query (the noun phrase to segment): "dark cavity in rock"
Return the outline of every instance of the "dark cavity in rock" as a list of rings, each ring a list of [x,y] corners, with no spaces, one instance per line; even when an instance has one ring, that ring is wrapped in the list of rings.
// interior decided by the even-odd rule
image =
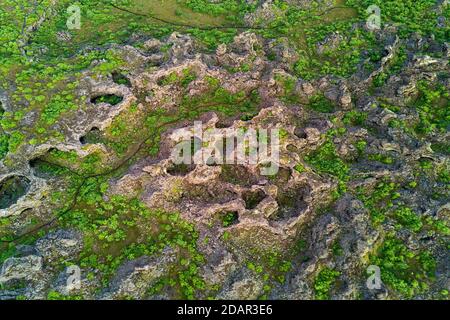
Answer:
[[[290,168],[286,168],[280,167],[277,173],[277,174],[270,176],[267,177],[272,181],[272,183],[278,186],[279,187],[284,187],[289,181],[292,175],[292,171]]]
[[[222,129],[231,127],[233,124],[233,120],[231,119],[221,119],[216,123],[215,127],[218,129]]]
[[[265,198],[266,196],[265,192],[261,190],[258,190],[254,191],[247,191],[243,193],[243,199],[245,203],[245,208],[249,210],[255,209]]]
[[[0,209],[4,209],[8,208],[16,203],[22,197],[28,192],[30,185],[30,181],[26,177],[20,176],[13,176],[7,178],[0,182]]]
[[[124,85],[128,87],[132,87],[132,85],[130,81],[126,76],[121,73],[117,72],[113,72],[111,75],[114,82],[115,83],[119,85]]]
[[[311,190],[309,186],[300,186],[294,189],[294,188],[282,191],[280,191],[276,199],[279,206],[279,209],[276,216],[271,219],[278,221],[289,219],[294,217],[298,217],[307,207],[307,203],[305,199],[309,196]]]
[[[106,95],[101,95],[95,96],[91,98],[91,103],[95,104],[106,103],[111,105],[114,106],[122,102],[123,101],[123,97],[112,94],[108,94]]]
[[[307,134],[304,128],[301,128],[297,127],[294,132],[295,136],[296,136],[301,139],[305,139],[307,138]]]
[[[45,156],[41,157],[35,158],[29,161],[29,164],[32,169],[35,176],[40,178],[47,179],[51,178],[59,174],[63,169],[60,167],[44,160]]]
[[[225,211],[227,212],[223,212],[220,214],[221,218],[222,226],[226,228],[236,224],[239,223],[239,216],[238,212],[234,211]]]
[[[183,164],[174,164],[167,169],[167,173],[173,176],[185,176],[191,172],[195,169],[195,165],[191,164],[185,164],[181,163]]]
[[[220,175],[222,181],[237,185],[249,187],[253,185],[257,184],[258,180],[257,176],[250,172],[248,170],[245,166],[239,165],[223,165],[222,168],[221,177]]]
[[[91,144],[95,144],[101,142],[101,132],[98,127],[93,127],[87,134],[81,137],[80,138],[80,142],[82,145]]]
[[[223,204],[231,201],[237,198],[237,194],[230,190],[224,190],[223,188],[217,187],[213,185],[207,186],[191,185],[184,195],[185,198],[197,203],[202,204],[213,204],[211,203],[219,204]]]

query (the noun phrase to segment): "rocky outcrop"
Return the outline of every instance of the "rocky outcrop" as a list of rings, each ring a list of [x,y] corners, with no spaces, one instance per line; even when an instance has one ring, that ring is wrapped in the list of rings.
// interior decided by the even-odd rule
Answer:
[[[330,299],[383,299],[392,297],[387,285],[375,293],[365,286],[365,272],[369,259],[389,232],[396,231],[411,250],[433,249],[439,259],[436,285],[425,298],[431,297],[449,280],[444,263],[448,255],[434,239],[437,227],[432,225],[418,233],[400,228],[389,210],[382,213],[389,219],[381,229],[373,223],[369,206],[395,208],[407,205],[416,211],[421,222],[436,218],[448,222],[449,211],[444,183],[449,178],[436,169],[448,166],[448,154],[436,150],[448,132],[422,139],[399,127],[398,123],[414,124],[423,116],[410,105],[418,96],[418,84],[424,79],[449,86],[442,74],[448,71],[448,60],[437,55],[415,54],[426,47],[433,47],[436,42],[422,38],[400,39],[390,28],[376,35],[385,47],[381,57],[368,72],[361,62],[354,76],[346,78],[331,75],[308,80],[294,75],[300,51],[291,45],[288,38],[268,40],[250,31],[239,33],[230,44],[220,44],[214,52],[206,51],[191,35],[175,32],[162,39],[145,38],[137,45],[110,45],[108,49],[120,63],[115,71],[97,72],[103,62],[95,61],[83,72],[74,92],[81,106],[49,127],[65,138],[52,138],[41,143],[26,143],[0,163],[0,216],[16,239],[30,234],[27,212],[41,222],[36,230],[51,230],[4,262],[0,274],[0,299],[24,298],[43,299],[51,292],[76,297],[106,299],[172,299],[174,289],[167,285],[156,295],[150,289],[167,276],[177,272],[181,255],[175,245],[155,254],[138,257],[124,255],[122,250],[129,242],[113,247],[106,260],[116,263],[103,284],[99,270],[86,262],[104,249],[101,241],[91,248],[91,256],[83,255],[83,249],[92,244],[83,235],[84,220],[77,225],[80,229],[52,229],[64,215],[77,214],[83,220],[84,208],[72,209],[79,199],[94,194],[106,202],[118,195],[130,200],[138,199],[144,207],[180,215],[198,234],[198,281],[204,281],[204,290],[195,298],[250,299],[265,297],[276,299],[314,299],[316,295],[315,279],[323,268],[339,270],[338,284],[329,291]],[[226,140],[238,141],[240,132],[256,132],[260,129],[279,130],[279,156],[274,159],[267,155],[254,161],[224,163],[224,157],[241,160],[236,146],[227,149]],[[50,164],[51,152],[68,152],[78,160],[56,163],[80,184],[70,190],[74,202],[60,203],[57,198],[66,191],[70,181],[39,171],[36,164]],[[246,22],[264,25],[283,14],[271,1],[263,1],[258,10],[246,17]],[[375,192],[378,184],[388,179],[401,186],[376,204],[364,203],[364,192]],[[345,36],[333,31],[315,45],[314,49],[319,56],[340,47]],[[400,72],[390,74],[389,69],[398,56],[400,48],[406,48],[406,59]],[[80,262],[79,288],[72,289],[69,285],[74,262]],[[79,159],[88,159],[94,155],[99,159],[99,172],[88,171],[90,163],[81,168]],[[178,163],[176,150],[191,153],[194,163]],[[32,126],[39,114],[33,110],[23,120],[22,126]],[[0,101],[8,112],[16,111],[4,93],[0,92]],[[88,189],[90,180],[108,177],[96,191]],[[315,109],[311,102],[319,97],[331,110]],[[114,138],[121,135],[130,135],[126,146],[116,146]],[[433,164],[428,177],[418,169],[427,160]],[[239,113],[240,102],[252,104],[252,112]],[[382,74],[387,76],[385,85],[374,87],[374,80]],[[195,104],[185,106],[186,101],[195,102],[206,96],[204,110]],[[110,130],[119,118],[122,126],[136,130]],[[128,235],[143,243],[148,240],[146,234]],[[327,142],[336,149],[319,152]],[[309,1],[296,1],[304,9],[310,5]],[[280,267],[283,259],[288,259],[287,267]],[[258,263],[259,272],[248,267]],[[69,36],[59,33],[62,42]],[[100,217],[104,208],[95,208]],[[131,110],[132,116],[120,119]],[[183,248],[192,254],[194,247]],[[150,118],[159,112],[165,116]],[[268,167],[277,169],[268,175]],[[318,153],[316,162],[310,156]]]
[[[157,280],[166,275],[171,263],[175,262],[175,252],[170,249],[166,249],[157,257],[150,257],[144,256],[134,260],[127,262],[120,266],[115,276],[112,280],[108,289],[100,295],[99,299],[117,299],[126,298],[141,299],[145,297],[146,292]]]

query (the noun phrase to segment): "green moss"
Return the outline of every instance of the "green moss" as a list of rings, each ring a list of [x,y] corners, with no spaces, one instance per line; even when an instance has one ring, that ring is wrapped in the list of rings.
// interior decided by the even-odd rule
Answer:
[[[296,92],[296,87],[297,79],[293,77],[279,74],[275,74],[275,79],[278,85],[281,87],[282,91],[281,96],[281,100],[289,104],[297,104],[300,102],[299,97]]]
[[[44,108],[42,112],[41,117],[42,121],[48,125],[54,124],[61,114],[71,109],[74,110],[78,107],[76,105],[73,101],[73,97],[69,95],[68,96],[54,95],[51,100]]]
[[[310,98],[309,105],[308,103],[309,108],[315,111],[323,113],[330,113],[334,112],[335,108],[334,104],[321,93],[319,93]]]
[[[253,114],[259,101],[259,96],[257,92],[253,91],[249,93],[242,92],[232,93],[221,87],[220,82],[213,78],[207,78],[206,81],[208,82],[209,88],[207,92],[197,96],[184,96],[181,102],[179,113],[179,118],[184,119],[192,119],[196,117],[201,113],[211,111],[217,111],[226,116],[232,116],[240,114]]]
[[[380,73],[374,77],[373,81],[373,85],[376,87],[382,87],[385,83],[389,76],[388,73],[384,72],[382,72]]]
[[[326,300],[330,298],[330,293],[332,289],[335,284],[337,279],[341,275],[338,271],[325,267],[318,273],[314,281],[315,298],[319,300]]]
[[[80,296],[64,295],[56,291],[51,290],[47,295],[47,300],[57,300],[61,301],[66,300],[83,300],[83,298],[84,297]]]
[[[9,151],[14,152],[17,150],[17,149],[22,143],[25,138],[25,136],[22,132],[16,131],[15,131],[11,133],[9,137]]]
[[[415,126],[416,133],[424,135],[434,132],[438,132],[445,133],[450,125],[450,113],[449,94],[444,86],[440,86],[434,87],[425,81],[418,82],[419,93],[419,97],[415,102],[413,106],[419,114],[419,121]]]
[[[385,68],[384,71],[379,74],[374,78],[373,82],[373,86],[376,87],[382,87],[391,76],[394,75],[398,74],[401,70],[407,59],[407,55],[404,47],[400,47],[394,56],[389,62]]]
[[[226,231],[222,234],[222,238],[225,242],[226,241],[230,239],[230,233]]]
[[[221,218],[222,222],[222,226],[226,228],[232,225],[237,222],[238,217],[238,213],[236,212],[226,212],[224,215],[223,213]]]
[[[176,84],[181,86],[185,88],[193,81],[197,79],[197,75],[191,68],[187,68],[182,70],[181,75],[179,75],[175,72],[171,73],[170,74],[159,81],[158,84],[162,86]]]
[[[137,199],[128,199],[122,196],[114,196],[107,200],[102,197],[108,188],[107,179],[89,178],[79,191],[79,202],[64,215],[60,219],[60,223],[65,226],[80,229],[85,236],[85,248],[77,262],[82,268],[90,267],[99,272],[104,286],[108,284],[109,280],[123,261],[135,259],[144,255],[152,256],[161,253],[165,248],[170,247],[180,251],[179,261],[170,267],[168,274],[174,290],[179,293],[179,298],[188,299],[193,299],[199,290],[204,290],[204,283],[198,275],[198,266],[203,263],[203,258],[196,249],[198,234],[192,225],[182,219],[178,213],[170,213],[155,209],[150,209]]]
[[[293,248],[293,253],[295,254],[302,253],[308,248],[308,244],[306,240],[302,238],[299,238],[299,239],[295,241]]]
[[[305,157],[305,161],[309,164],[316,170],[320,173],[327,173],[332,175],[342,180],[348,180],[349,167],[340,159],[336,152],[335,144],[332,141],[328,140],[317,150],[313,152]]]
[[[340,244],[339,240],[336,240],[332,245],[331,249],[334,256],[342,256],[344,252],[342,246]]]
[[[239,23],[246,13],[253,11],[256,7],[255,4],[251,4],[244,1],[228,0],[217,2],[212,2],[205,0],[186,0],[185,3],[186,6],[196,12],[214,15],[215,16],[225,15],[228,20]]]
[[[426,217],[425,220],[425,228],[429,230],[431,229],[432,230],[440,234],[445,236],[449,236],[450,234],[450,227],[448,226],[448,222],[440,219],[436,217],[435,218],[431,217]]]
[[[418,32],[423,35],[428,35],[433,34],[439,41],[445,41],[446,37],[445,28],[436,28],[437,12],[433,8],[437,3],[433,0],[421,0],[417,1],[411,0],[407,0],[399,2],[395,0],[348,0],[346,4],[354,6],[359,10],[361,16],[366,19],[368,15],[366,9],[371,5],[377,5],[381,10],[381,18],[383,24],[395,24],[399,29],[399,35],[406,39],[412,32]],[[448,8],[444,10],[444,15],[448,16],[449,13]]]
[[[286,273],[292,270],[292,262],[284,258],[282,253],[272,250],[264,250],[260,248],[251,250],[248,254],[249,258],[254,259],[250,261],[247,261],[246,265],[248,269],[254,272],[255,276],[262,279],[265,283],[265,287],[263,296],[259,298],[262,299],[272,290],[274,283],[284,283],[285,279]]]
[[[342,77],[348,77],[356,71],[356,67],[361,61],[362,51],[376,47],[376,41],[372,34],[358,29],[352,29],[352,17],[353,13],[351,9],[346,9],[347,15],[335,19],[343,21],[324,21],[317,23],[317,17],[315,20],[313,13],[311,19],[306,26],[306,36],[302,39],[306,46],[301,54],[302,56],[296,64],[294,69],[301,78],[312,79],[324,75],[331,74]],[[320,55],[317,51],[317,43],[322,42],[331,34],[337,34],[346,35],[334,46],[326,47]],[[338,14],[338,10],[329,12]],[[312,10],[305,10],[307,15],[310,11]],[[318,12],[324,12],[319,9]]]
[[[369,160],[375,161],[388,165],[390,165],[394,163],[394,159],[390,156],[382,154],[372,154],[368,156]]]
[[[344,115],[343,122],[345,125],[362,126],[363,126],[366,120],[368,115],[364,112],[354,111],[349,111]]]
[[[419,162],[420,167],[425,170],[429,170],[433,169],[434,165],[433,166],[433,161],[429,159],[420,159]]]
[[[196,28],[192,28],[187,30],[186,32],[192,35],[198,39],[202,43],[211,51],[215,50],[218,45],[231,43],[236,35],[238,34],[237,30],[232,28],[224,30],[215,29],[209,30],[204,30]]]
[[[394,211],[393,215],[395,220],[402,225],[415,232],[417,232],[421,230],[423,225],[421,220],[419,216],[412,210],[411,209],[406,207],[402,207]]]
[[[1,133],[1,130],[0,133],[0,160],[2,160],[6,155],[9,151],[9,136],[5,134]]]
[[[437,170],[437,181],[447,185],[447,187],[450,183],[450,170],[448,167],[444,167]]]
[[[393,205],[392,199],[396,197],[395,192],[399,186],[395,183],[387,181],[382,181],[377,184],[373,190],[368,190],[362,187],[358,188],[357,192],[359,197],[362,201],[367,209],[369,210],[372,220],[375,225],[378,225],[385,221],[386,213]]]
[[[185,88],[192,82],[196,80],[197,78],[197,76],[195,72],[191,69],[187,68],[182,71],[183,76],[180,83]]]
[[[417,182],[415,181],[411,181],[408,185],[411,189],[412,187],[412,189],[417,187]]]
[[[104,95],[96,97],[91,101],[95,104],[104,103],[105,103],[109,104],[113,106],[118,104],[122,102],[123,101],[123,97],[118,96],[111,94],[107,94],[109,95]]]
[[[6,134],[3,130],[3,117],[4,111],[2,107],[2,104],[0,103],[0,149],[0,160],[1,160],[5,157],[9,150],[9,135]]]
[[[381,276],[383,283],[400,295],[410,299],[415,295],[426,291],[434,276],[436,265],[435,258],[428,252],[421,252],[417,253],[410,250],[398,239],[390,236],[383,243],[374,255],[370,257],[370,263],[379,266],[381,270]]]
[[[356,149],[358,152],[359,156],[363,155],[367,147],[367,142],[364,140],[358,140],[354,145]]]
[[[45,230],[38,231],[40,232],[27,234],[17,240],[16,238],[16,235],[12,234],[3,235],[5,234],[0,234],[0,265],[2,265],[6,259],[16,256],[18,252],[18,247],[23,246],[29,246],[35,244],[36,240],[41,237],[45,236],[46,232]]]
[[[450,154],[450,143],[447,143],[444,142],[440,143],[435,143],[431,144],[431,147],[433,151],[439,153],[449,156]]]
[[[445,289],[441,290],[440,294],[443,299],[447,299],[446,298],[448,299],[449,295],[449,291]]]
[[[302,173],[306,171],[305,166],[304,168],[303,164],[299,163],[294,166],[294,171],[295,169],[298,173]]]
[[[3,264],[8,258],[12,257],[16,254],[17,250],[16,245],[13,243],[9,243],[9,244],[0,248],[3,250],[0,250],[0,264]]]
[[[74,163],[78,161],[78,156],[76,152],[77,151],[61,151],[57,149],[53,149],[49,152],[49,156],[55,159],[57,159],[69,162],[70,163]]]

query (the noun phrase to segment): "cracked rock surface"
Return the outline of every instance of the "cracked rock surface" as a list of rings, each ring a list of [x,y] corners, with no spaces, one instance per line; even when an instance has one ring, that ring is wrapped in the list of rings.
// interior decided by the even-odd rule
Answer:
[[[0,160],[0,299],[63,299],[259,299],[448,299],[449,279],[449,113],[448,44],[418,33],[406,39],[394,27],[389,25],[369,36],[379,47],[362,49],[352,73],[344,77],[331,71],[311,77],[302,72],[301,58],[313,54],[326,58],[334,51],[344,49],[350,35],[331,31],[307,49],[296,47],[309,39],[270,35],[272,22],[286,13],[271,1],[260,1],[242,21],[262,27],[239,32],[211,49],[192,33],[176,30],[158,38],[136,32],[122,42],[79,49],[83,65],[66,78],[43,67],[42,73],[55,73],[55,83],[47,82],[49,90],[57,87],[61,95],[48,103],[52,106],[68,104],[53,120],[51,112],[17,98],[11,81],[0,88],[0,118],[3,117],[0,133],[10,136],[10,149]],[[256,132],[260,129],[279,130],[279,158],[226,164],[222,160],[227,156],[236,157],[236,148],[226,149],[224,137],[238,139],[237,132]],[[201,163],[177,164],[175,150],[184,144],[194,159],[214,150],[214,156]],[[367,268],[372,264],[381,270],[382,287],[374,290],[367,287]],[[318,10],[310,1],[287,1],[300,10]],[[361,21],[351,24],[353,32],[368,32]],[[203,133],[215,132],[207,142],[198,134],[197,121]],[[262,174],[269,163],[278,169],[274,174]],[[58,41],[69,42],[73,39],[60,33]],[[11,148],[11,141],[18,140],[18,130],[22,141]],[[334,7],[326,1],[323,8]]]

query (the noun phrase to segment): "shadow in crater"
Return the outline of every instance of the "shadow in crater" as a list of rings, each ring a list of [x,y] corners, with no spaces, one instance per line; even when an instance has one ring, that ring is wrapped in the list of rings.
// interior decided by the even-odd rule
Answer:
[[[95,144],[101,142],[101,138],[102,134],[98,127],[93,127],[87,134],[81,137],[80,138],[80,142],[82,145],[91,144]]]
[[[255,209],[266,197],[265,191],[259,190],[252,191],[247,191],[243,192],[243,199],[245,203],[245,208],[249,210]]]
[[[280,190],[276,200],[279,206],[277,214],[271,219],[277,221],[281,221],[300,216],[307,207],[307,203],[305,199],[310,195],[311,190],[310,186],[306,185],[302,185],[295,188],[284,190]]]
[[[94,104],[96,105],[101,103],[105,103],[109,104],[113,106],[117,105],[123,101],[123,97],[112,94],[108,94],[104,95],[97,95],[92,97],[90,101]]]
[[[119,72],[116,71],[111,74],[114,82],[115,83],[119,85],[124,85],[130,88],[132,87],[132,85],[130,81],[126,76]]]
[[[7,178],[0,182],[0,209],[4,209],[8,208],[17,203],[20,198],[26,195],[30,187],[30,182],[28,178],[21,176],[13,176]]]

